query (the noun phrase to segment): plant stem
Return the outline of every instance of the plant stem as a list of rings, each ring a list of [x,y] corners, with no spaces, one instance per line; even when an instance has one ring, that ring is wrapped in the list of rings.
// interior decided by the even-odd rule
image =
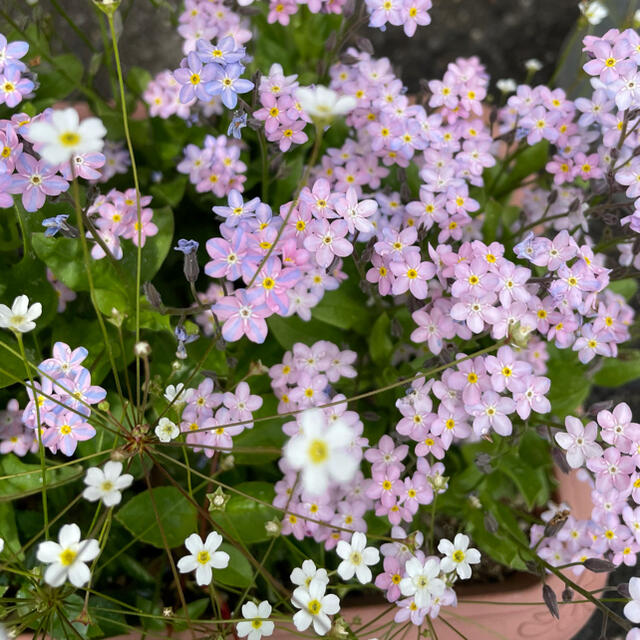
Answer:
[[[78,181],[73,163],[71,161],[72,183],[73,196],[80,238],[83,250],[83,260],[89,286],[90,299],[94,308],[103,337],[120,399],[124,402],[124,398],[115,361],[103,317],[95,296],[95,290],[91,268],[91,263],[80,201]]]
[[[135,307],[135,339],[136,345],[140,340],[140,290],[141,286],[142,238],[141,199],[137,169],[130,132],[126,105],[124,83],[118,46],[114,23],[113,14],[107,15],[116,66],[125,138],[130,158],[136,198],[136,204],[137,220],[136,224],[137,236]],[[136,403],[140,410],[140,357],[136,354]]]
[[[44,447],[42,437],[42,430],[39,401],[39,396],[37,392],[26,354],[21,333],[17,332],[15,333],[19,345],[19,349],[24,363],[26,372],[32,389],[33,399],[36,415],[38,443],[42,481],[42,487],[41,489],[45,540],[48,540],[49,534],[48,508],[47,497],[47,480]]]

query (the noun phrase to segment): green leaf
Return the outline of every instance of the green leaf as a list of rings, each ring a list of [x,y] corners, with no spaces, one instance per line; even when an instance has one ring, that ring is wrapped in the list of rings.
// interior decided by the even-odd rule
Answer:
[[[393,343],[390,336],[390,327],[391,323],[388,314],[385,312],[378,317],[373,326],[369,338],[369,352],[375,364],[387,364],[393,351]]]
[[[318,305],[312,309],[312,317],[341,329],[351,329],[366,336],[370,329],[372,316],[371,310],[366,307],[366,298],[360,289],[346,281],[338,289],[326,292]]]
[[[197,530],[197,509],[177,488],[166,486],[144,491],[129,500],[116,514],[116,519],[133,535],[141,540],[158,548],[165,548],[154,510],[154,502],[169,548],[181,546],[189,535]]]
[[[548,159],[549,147],[548,141],[544,140],[532,146],[526,146],[518,152],[515,163],[511,169],[504,172],[493,190],[492,194],[495,198],[499,198],[504,195],[510,192],[520,184],[520,182],[530,175],[539,171],[546,165]]]
[[[141,96],[147,87],[152,78],[151,74],[147,70],[133,65],[128,71],[126,77],[126,84],[131,91],[137,96]]]
[[[159,203],[175,207],[180,203],[184,194],[187,182],[187,175],[180,175],[172,180],[155,184],[150,187],[150,191]]]
[[[0,558],[5,561],[15,560],[16,556],[21,547],[12,504],[8,502],[0,502],[0,536],[4,541],[5,545],[2,553],[0,553]],[[17,556],[20,560],[24,559],[24,552]]]
[[[9,501],[41,492],[42,482],[42,472],[39,464],[26,464],[13,454],[11,453],[0,457],[0,502]],[[47,488],[51,489],[79,479],[83,474],[83,470],[80,465],[70,465],[70,466],[54,469],[47,468],[45,472]]]
[[[520,454],[512,451],[500,459],[499,469],[513,481],[526,503],[529,509],[545,504],[549,498],[549,487],[547,475],[547,468],[543,467],[534,467],[528,464]]]
[[[484,212],[482,230],[483,240],[488,244],[496,239],[498,227],[499,227],[503,208],[501,204],[494,199],[490,199],[485,205],[483,210]]]
[[[210,602],[210,598],[202,598],[187,604],[187,610],[188,616],[185,616],[185,609],[182,607],[175,612],[176,618],[183,618],[187,617],[191,620],[200,620],[207,608]],[[173,628],[177,631],[183,631],[188,630],[188,623],[181,621],[171,622]]]
[[[549,359],[547,363],[548,369],[547,375],[551,380],[551,386],[547,396],[552,406],[552,413],[562,419],[571,413],[587,399],[590,389],[590,384],[586,376],[587,367],[579,361],[576,353],[567,349],[561,350],[551,344],[548,344]]]
[[[227,543],[223,543],[219,550],[228,553],[230,557],[228,568],[213,571],[213,577],[215,581],[227,586],[245,588],[251,584],[253,580],[253,571],[248,560],[239,550]]]
[[[83,62],[75,55],[68,53],[52,57],[53,63],[45,62],[36,68],[40,85],[37,91],[36,97],[33,101],[39,111],[44,108],[64,99],[75,89],[81,85],[84,69]]]
[[[594,384],[605,387],[618,387],[640,378],[640,350],[626,350],[619,352],[616,358],[609,358],[603,359],[601,368],[597,372],[594,377]]]
[[[607,288],[611,291],[624,297],[626,301],[630,300],[636,292],[638,288],[638,281],[634,278],[626,278],[611,282],[610,283]]]
[[[268,540],[264,524],[275,517],[277,513],[272,507],[259,503],[254,500],[234,493],[230,498],[224,511],[214,511],[210,513],[211,519],[232,536],[247,545]],[[275,494],[272,483],[252,481],[238,484],[235,488],[248,495],[270,504]]]
[[[336,343],[340,343],[342,337],[342,333],[334,328],[318,320],[312,319],[306,322],[297,316],[293,316],[285,318],[275,315],[273,315],[266,320],[270,331],[281,346],[286,349],[291,349],[296,342],[301,342],[305,344],[311,344],[317,340],[317,336],[323,335],[323,339]]]
[[[529,428],[522,436],[518,449],[520,458],[525,461],[533,467],[551,466],[552,462],[550,454],[550,449],[548,441],[533,430]]]

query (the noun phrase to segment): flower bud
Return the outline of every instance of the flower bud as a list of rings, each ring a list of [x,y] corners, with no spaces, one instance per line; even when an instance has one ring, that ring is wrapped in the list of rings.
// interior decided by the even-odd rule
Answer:
[[[151,349],[150,344],[144,341],[140,341],[134,345],[134,354],[139,358],[147,358],[151,353]]]
[[[265,528],[266,534],[270,537],[276,537],[280,535],[281,529],[281,523],[274,519],[265,523]]]

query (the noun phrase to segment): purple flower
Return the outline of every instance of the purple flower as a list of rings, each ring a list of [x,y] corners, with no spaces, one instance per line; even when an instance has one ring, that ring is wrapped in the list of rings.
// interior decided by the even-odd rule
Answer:
[[[222,337],[229,342],[237,341],[245,334],[252,342],[263,343],[266,337],[268,329],[265,319],[271,314],[260,291],[254,289],[250,291],[240,289],[235,291],[233,295],[221,298],[211,309],[216,316],[224,322],[222,329]]]
[[[55,453],[58,449],[65,455],[70,456],[75,452],[78,442],[88,440],[95,436],[95,429],[89,424],[79,415],[65,410],[58,414],[55,419],[55,423],[49,428],[45,432],[43,436],[43,444]]]
[[[187,255],[197,252],[199,245],[198,241],[191,239],[182,239],[182,238],[178,240],[178,245],[173,250],[179,251]]]
[[[16,165],[17,173],[12,176],[12,181],[9,189],[11,193],[17,194],[21,193],[23,205],[28,212],[35,212],[43,206],[47,196],[56,196],[68,189],[69,183],[61,177],[48,165],[42,160],[38,161],[32,156],[23,152]]]
[[[334,256],[345,257],[349,255],[353,252],[353,245],[344,237],[347,235],[348,229],[346,222],[341,219],[329,223],[325,218],[321,220],[314,220],[309,226],[309,234],[304,241],[304,247],[309,251],[314,252],[317,263],[322,267],[328,267],[334,259]]]
[[[60,214],[54,217],[47,218],[42,221],[42,226],[45,227],[45,237],[53,237],[59,232],[63,230],[69,230],[69,226],[65,223],[69,216],[66,214]]]
[[[205,89],[206,84],[215,78],[217,66],[212,64],[203,65],[202,61],[195,52],[191,52],[183,62],[183,66],[175,71],[173,75],[176,80],[181,86],[179,97],[180,102],[184,104],[188,103],[194,99],[194,97],[204,102],[208,102],[211,96]]]
[[[224,68],[219,66],[215,68],[214,78],[207,83],[205,87],[210,96],[221,95],[222,102],[228,109],[234,109],[237,104],[237,94],[242,94],[251,91],[254,87],[254,83],[246,79],[239,78],[246,68],[238,63],[232,63]]]
[[[221,66],[239,62],[245,55],[245,48],[236,44],[235,39],[231,36],[226,36],[215,45],[204,39],[199,39],[196,44],[196,54],[203,63],[215,63]]]
[[[20,69],[16,64],[5,67],[3,74],[0,77],[0,104],[5,103],[7,107],[12,108],[18,105],[22,101],[23,97],[30,93],[34,88],[34,82],[27,78],[22,78]]]
[[[247,113],[245,112],[240,113],[236,112],[233,117],[231,122],[227,130],[227,136],[232,136],[237,139],[241,139],[241,129],[247,126]]]
[[[29,44],[23,41],[16,41],[9,43],[4,35],[0,33],[0,71],[4,68],[12,64],[21,69],[26,69],[24,63],[18,61],[28,52]]]

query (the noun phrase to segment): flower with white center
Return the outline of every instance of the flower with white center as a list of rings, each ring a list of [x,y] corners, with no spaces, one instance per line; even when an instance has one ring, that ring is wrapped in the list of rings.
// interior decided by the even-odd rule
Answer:
[[[329,122],[336,117],[345,115],[351,111],[356,107],[357,102],[356,97],[341,95],[323,85],[317,85],[314,87],[300,87],[296,90],[295,95],[303,111],[314,120],[321,122]]]
[[[57,165],[68,161],[75,155],[102,151],[106,130],[101,120],[94,117],[85,119],[80,124],[78,112],[73,108],[52,111],[51,120],[41,119],[29,125],[28,135],[33,142],[43,145],[38,151],[43,159],[52,165]]]
[[[432,597],[436,596],[441,596],[444,592],[446,586],[443,580],[437,577],[440,572],[440,561],[432,557],[428,559],[423,563],[417,558],[413,557],[406,563],[405,567],[406,577],[401,580],[399,586],[401,593],[406,596],[413,596],[415,603],[418,608],[425,608],[430,606]]]
[[[29,298],[25,295],[20,295],[14,299],[11,310],[5,304],[0,304],[0,328],[7,328],[15,332],[22,333],[28,332],[34,329],[36,325],[34,321],[42,314],[42,307],[40,303],[35,303],[29,307]]]
[[[609,11],[602,3],[597,0],[590,1],[584,0],[578,5],[581,12],[586,18],[591,25],[597,25],[608,15]]]
[[[248,640],[259,640],[263,636],[268,636],[272,635],[274,628],[274,623],[267,620],[271,614],[272,608],[268,601],[263,601],[258,605],[252,602],[245,603],[242,607],[242,615],[246,619],[236,624],[237,634],[240,637],[248,636]]]
[[[566,450],[566,460],[570,467],[576,469],[581,467],[585,461],[591,458],[599,457],[602,453],[602,449],[600,445],[595,442],[597,435],[597,426],[595,422],[591,422],[584,426],[581,420],[572,416],[565,417],[566,433],[562,432],[556,433],[554,437],[559,446]]]
[[[438,551],[446,556],[440,561],[440,570],[444,573],[451,573],[455,571],[461,579],[470,579],[472,572],[470,565],[479,563],[481,555],[479,551],[473,548],[469,549],[469,537],[463,534],[459,533],[455,537],[453,543],[447,539],[440,540],[438,547]]]
[[[174,439],[179,435],[180,431],[176,424],[166,417],[162,417],[159,421],[154,431],[159,440],[164,443],[168,443]]]
[[[298,631],[304,631],[312,624],[315,632],[319,635],[323,636],[327,634],[331,627],[331,622],[328,616],[335,614],[340,610],[339,598],[334,594],[325,595],[326,585],[322,581],[311,580],[308,589],[304,587],[298,587],[293,593],[291,601],[295,607],[299,609],[293,616],[294,625]]]
[[[210,584],[212,580],[212,568],[221,569],[228,567],[230,556],[225,552],[221,551],[217,551],[222,542],[222,536],[216,532],[211,532],[204,542],[198,534],[192,534],[186,538],[185,543],[186,548],[191,552],[190,555],[184,556],[178,561],[177,566],[181,573],[186,573],[194,570],[196,574],[196,583],[201,586]]]
[[[336,551],[338,556],[343,559],[338,567],[337,572],[343,580],[350,580],[355,575],[358,580],[361,584],[366,584],[372,581],[372,573],[367,565],[373,565],[379,562],[379,553],[377,549],[373,547],[366,547],[366,537],[364,533],[356,532],[352,534],[351,543],[341,540],[337,543]]]
[[[92,467],[87,470],[84,481],[87,486],[82,494],[85,499],[91,502],[102,500],[105,506],[112,507],[120,503],[122,496],[121,491],[128,487],[132,484],[134,477],[130,474],[122,474],[123,466],[121,462],[113,461],[108,461],[101,469],[97,467]]]
[[[298,567],[294,568],[290,576],[290,580],[294,585],[308,588],[311,580],[315,580],[327,585],[329,582],[328,574],[324,568],[316,568],[315,564],[312,560],[308,559],[303,562],[301,569]]]
[[[632,577],[629,582],[629,590],[631,597],[631,601],[626,604],[623,611],[624,614],[627,619],[636,624],[640,623],[640,577]]]
[[[308,409],[299,416],[300,432],[285,445],[284,455],[291,468],[302,471],[302,483],[304,490],[313,495],[325,493],[331,480],[343,485],[352,481],[358,466],[358,461],[348,450],[354,439],[353,431],[346,422],[339,419],[329,425],[322,409]]]
[[[59,542],[47,541],[39,544],[37,552],[37,560],[49,565],[46,570],[44,576],[45,582],[53,587],[59,587],[68,579],[71,584],[77,587],[83,587],[90,579],[90,570],[86,563],[91,561],[99,555],[100,549],[98,541],[94,539],[81,540],[80,528],[75,524],[69,524],[63,526],[60,530],[58,538]]]

